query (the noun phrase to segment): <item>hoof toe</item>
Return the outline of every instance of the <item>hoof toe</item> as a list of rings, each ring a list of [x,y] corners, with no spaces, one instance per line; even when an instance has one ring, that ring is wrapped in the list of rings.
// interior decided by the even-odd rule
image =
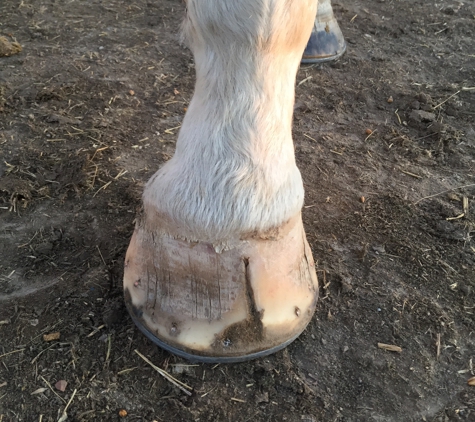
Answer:
[[[239,362],[271,354],[285,347],[303,331],[314,313],[318,291],[318,284],[311,252],[305,237],[300,214],[270,233],[259,235],[253,234],[234,241],[232,248],[217,252],[211,243],[189,242],[158,231],[152,232],[139,224],[133,236],[127,253],[124,280],[126,305],[135,323],[144,334],[156,344],[172,353],[193,361],[206,362]]]

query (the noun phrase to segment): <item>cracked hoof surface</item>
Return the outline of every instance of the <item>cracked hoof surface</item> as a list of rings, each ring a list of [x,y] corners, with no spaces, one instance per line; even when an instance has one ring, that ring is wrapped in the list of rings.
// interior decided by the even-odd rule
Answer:
[[[318,284],[311,252],[305,237],[300,213],[278,229],[259,234],[254,233],[235,240],[232,247],[218,253],[210,243],[191,242],[173,237],[170,233],[170,225],[166,223],[167,233],[161,232],[154,217],[154,231],[143,221],[138,223],[127,252],[124,276],[124,287],[126,304],[134,322],[145,335],[159,346],[175,354],[193,361],[212,362],[238,362],[271,354],[285,347],[303,331],[314,313],[318,292]]]

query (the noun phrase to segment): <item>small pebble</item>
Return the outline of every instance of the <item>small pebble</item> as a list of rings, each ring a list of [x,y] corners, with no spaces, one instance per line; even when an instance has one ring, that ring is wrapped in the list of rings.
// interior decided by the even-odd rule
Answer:
[[[55,333],[44,334],[43,336],[43,340],[46,342],[54,341],[55,340],[59,340],[60,338],[60,332],[53,332]]]
[[[67,381],[63,380],[60,380],[56,382],[55,387],[58,390],[62,392],[64,392],[66,389],[68,384]]]
[[[393,101],[394,101],[392,96],[390,96],[387,100],[388,103],[393,103]]]

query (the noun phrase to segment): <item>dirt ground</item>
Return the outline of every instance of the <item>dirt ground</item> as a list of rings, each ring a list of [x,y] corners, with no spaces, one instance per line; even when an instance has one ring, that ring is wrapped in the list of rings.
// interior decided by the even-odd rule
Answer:
[[[297,77],[294,135],[296,154],[306,188],[304,222],[318,268],[321,290],[316,315],[302,336],[281,353],[248,363],[229,365],[192,365],[155,347],[134,326],[124,308],[121,288],[124,258],[145,181],[173,154],[178,129],[193,91],[194,71],[190,52],[179,43],[179,29],[184,10],[181,0],[0,0],[0,35],[23,46],[22,52],[0,59],[0,421],[64,421],[64,409],[72,421],[396,421],[475,421],[475,387],[467,384],[475,374],[475,57],[475,3],[471,0],[335,0],[332,5],[348,44],[348,52],[337,63],[301,67]],[[192,388],[191,395],[180,390],[153,370],[134,350]],[[377,346],[379,342],[400,347],[400,351],[388,351]]]

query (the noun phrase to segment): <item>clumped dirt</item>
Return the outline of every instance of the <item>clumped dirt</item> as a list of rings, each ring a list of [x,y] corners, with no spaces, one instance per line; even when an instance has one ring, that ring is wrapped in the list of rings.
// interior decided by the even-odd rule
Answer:
[[[173,154],[176,135],[193,90],[194,75],[192,54],[179,43],[179,28],[185,7],[180,0],[75,0],[1,0],[0,36],[23,47],[21,52],[0,59],[0,421],[58,421],[66,406],[69,421],[390,421],[475,421],[475,388],[466,382],[475,375],[475,241],[475,5],[472,1],[390,0],[334,1],[333,6],[348,44],[348,53],[336,63],[301,67],[297,79],[294,133],[296,155],[306,188],[304,222],[318,267],[321,289],[317,312],[305,333],[287,349],[267,358],[236,365],[191,365],[155,347],[136,329],[124,309],[121,285],[123,261],[145,181]],[[192,388],[190,396],[159,375],[135,351]],[[402,348],[393,353],[377,346],[379,342]],[[46,341],[43,335],[59,333],[59,339]]]

